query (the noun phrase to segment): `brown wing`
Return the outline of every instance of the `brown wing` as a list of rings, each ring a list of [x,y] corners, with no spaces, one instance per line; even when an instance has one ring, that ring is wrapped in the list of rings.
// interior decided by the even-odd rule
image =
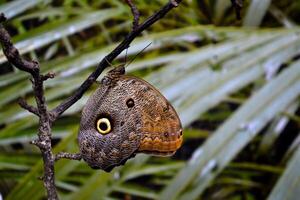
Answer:
[[[124,72],[123,68],[117,68],[102,79],[102,84],[89,99],[83,110],[78,137],[79,147],[85,161],[93,168],[98,168],[109,171],[116,166],[123,164],[138,152],[150,153],[156,155],[171,155],[181,146],[182,140],[182,130],[180,121],[174,109],[162,95],[152,86],[148,83],[138,78],[129,76],[122,75]],[[97,120],[105,118],[111,123],[111,131],[107,134],[101,135],[96,128]]]
[[[130,158],[134,156],[140,146],[141,136],[142,135],[139,130],[142,125],[140,113],[136,111],[135,106],[130,108],[125,104],[129,98],[135,99],[133,91],[128,84],[117,77],[113,79],[109,79],[110,77],[106,76],[102,81],[102,85],[93,93],[87,102],[82,112],[82,114],[78,139],[80,150],[84,160],[93,168],[98,168],[109,171],[116,166],[123,164]],[[106,118],[109,122],[110,120],[111,130],[108,134],[100,134],[96,127],[97,119]]]
[[[135,105],[141,114],[142,118],[142,126],[139,131],[140,131],[142,136],[140,145],[138,151],[155,155],[166,156],[174,154],[181,145],[183,140],[182,133],[182,128],[180,120],[175,110],[165,97],[156,89],[152,85],[145,81],[141,79],[131,76],[122,76],[123,81],[128,81],[132,91],[134,91],[135,101]]]

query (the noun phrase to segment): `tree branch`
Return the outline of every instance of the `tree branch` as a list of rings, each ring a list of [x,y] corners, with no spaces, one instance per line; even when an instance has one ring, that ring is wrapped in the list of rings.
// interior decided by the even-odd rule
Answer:
[[[79,153],[73,153],[62,152],[58,153],[56,156],[55,154],[55,159],[54,157],[55,161],[56,161],[63,158],[73,160],[81,160],[82,158],[81,154]]]
[[[12,42],[9,34],[1,23],[0,28],[0,42],[2,46],[3,51],[9,62],[19,69],[26,72],[30,73],[32,76],[32,81],[34,94],[37,106],[37,108],[29,105],[24,101],[19,102],[21,106],[29,111],[34,113],[39,116],[39,121],[38,140],[34,141],[40,149],[43,158],[44,164],[44,185],[47,191],[47,195],[49,199],[58,199],[54,179],[54,161],[52,152],[51,139],[51,124],[45,100],[44,94],[43,83],[45,79],[40,73],[40,68],[38,62],[34,61],[29,61],[22,58],[18,51],[14,46]],[[4,14],[0,14],[0,22],[4,22],[5,20]]]
[[[139,23],[139,20],[140,14],[137,8],[133,3],[131,0],[126,0],[127,5],[128,4],[131,9],[131,11],[133,15],[133,23],[132,23],[133,25],[132,30],[134,30],[138,27]]]
[[[40,75],[42,76],[42,80],[45,81],[49,79],[53,79],[54,78],[56,74],[53,72],[48,72],[48,73],[44,75]]]
[[[51,120],[55,120],[66,110],[70,107],[82,97],[85,91],[87,91],[92,84],[99,76],[103,71],[103,70],[109,66],[109,63],[113,61],[124,49],[128,48],[130,44],[141,32],[149,27],[154,23],[165,16],[170,10],[177,6],[183,0],[171,0],[157,12],[151,16],[144,22],[137,27],[128,34],[124,39],[113,51],[103,58],[96,68],[75,92],[69,97],[65,100],[59,105],[51,111],[52,116]]]
[[[14,47],[9,34],[5,29],[2,24],[6,19],[4,14],[0,14],[0,41],[3,51],[9,62],[19,69],[26,72],[30,73],[32,77],[32,84],[37,107],[32,106],[27,104],[25,100],[21,99],[19,103],[21,107],[37,115],[39,118],[38,138],[30,143],[35,144],[40,150],[43,158],[44,166],[44,173],[43,180],[47,193],[47,198],[53,200],[58,199],[57,193],[55,185],[54,166],[55,161],[63,158],[75,160],[81,160],[81,154],[79,153],[72,154],[72,153],[61,152],[56,155],[52,154],[51,137],[51,127],[53,123],[59,116],[80,99],[98,77],[123,50],[129,47],[132,41],[143,31],[162,18],[172,9],[180,4],[183,0],[170,0],[158,11],[141,24],[139,24],[139,17],[140,15],[138,10],[131,0],[126,0],[127,4],[130,6],[133,17],[133,26],[132,30],[116,48],[101,60],[101,61],[96,68],[70,97],[66,99],[59,105],[51,111],[48,111],[45,99],[43,84],[48,78],[54,78],[55,74],[51,72],[43,76],[40,72],[40,68],[38,62],[31,60],[27,60],[22,58],[18,50]],[[242,0],[231,0],[236,10],[238,18],[240,16],[240,12]]]
[[[133,3],[129,0],[127,0],[128,5],[130,6],[134,17],[132,30],[124,39],[113,51],[103,58],[96,68],[75,92],[68,98],[50,112],[48,111],[45,99],[43,83],[50,78],[54,78],[55,74],[51,73],[44,75],[41,74],[39,65],[37,61],[23,59],[16,48],[14,47],[9,34],[5,29],[2,24],[6,19],[4,14],[0,14],[0,41],[3,51],[9,62],[19,69],[26,72],[30,73],[32,77],[31,80],[37,108],[26,103],[25,99],[20,99],[19,103],[21,107],[33,113],[39,117],[38,139],[33,140],[31,143],[37,146],[40,150],[43,158],[44,166],[44,175],[42,179],[47,192],[47,198],[53,200],[58,199],[55,183],[54,166],[55,161],[64,158],[76,160],[81,160],[81,154],[77,153],[73,154],[69,153],[61,152],[53,156],[51,142],[51,128],[53,123],[60,115],[81,98],[84,93],[92,84],[109,64],[111,62],[125,49],[129,47],[130,44],[141,32],[166,15],[172,8],[177,7],[182,0],[171,0],[157,12],[150,17],[143,23],[139,25],[139,12]]]
[[[10,36],[6,30],[2,27],[1,26],[0,33],[1,37],[1,41],[0,41],[2,45],[3,51],[9,62],[13,64],[14,66],[23,71],[25,71],[29,73],[33,76],[37,74],[38,74],[39,68],[37,63],[33,61],[28,61],[22,58],[19,53],[17,49],[13,46]],[[6,18],[2,12],[0,15],[0,23],[4,22],[6,19]]]
[[[26,110],[27,110],[32,113],[38,116],[40,116],[39,113],[38,109],[37,108],[33,106],[28,104],[25,100],[26,99],[20,98],[18,102],[21,107]]]

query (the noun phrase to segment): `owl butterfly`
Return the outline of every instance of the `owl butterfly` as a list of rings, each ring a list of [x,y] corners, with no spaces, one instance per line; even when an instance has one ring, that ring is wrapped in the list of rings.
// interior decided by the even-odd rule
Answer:
[[[125,75],[125,67],[121,66],[110,71],[101,81],[101,85],[88,100],[82,112],[78,140],[82,156],[89,166],[96,169],[101,169],[109,172],[116,166],[124,164],[128,159],[133,157],[140,152],[160,156],[169,156],[174,154],[181,145],[183,140],[181,123],[175,110],[160,92],[151,85],[145,81],[136,77]]]

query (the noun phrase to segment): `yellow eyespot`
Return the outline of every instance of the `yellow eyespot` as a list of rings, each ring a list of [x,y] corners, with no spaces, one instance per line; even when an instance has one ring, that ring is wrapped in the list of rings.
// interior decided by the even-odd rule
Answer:
[[[111,124],[108,118],[101,118],[97,120],[96,129],[97,127],[98,132],[104,135],[104,134],[108,134],[111,130]]]

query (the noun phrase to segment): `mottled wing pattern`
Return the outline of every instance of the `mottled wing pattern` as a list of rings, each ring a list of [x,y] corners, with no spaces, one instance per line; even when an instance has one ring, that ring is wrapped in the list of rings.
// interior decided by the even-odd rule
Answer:
[[[130,86],[135,93],[134,95],[136,99],[136,106],[137,111],[141,113],[142,121],[142,126],[140,130],[142,134],[141,144],[138,151],[151,154],[156,155],[166,156],[174,154],[177,149],[181,146],[183,138],[182,135],[182,129],[180,121],[178,116],[175,110],[172,106],[162,94],[151,85],[147,82],[141,79],[135,77],[129,76],[123,76],[122,81],[128,82]]]
[[[95,93],[91,96],[83,110],[82,115],[79,135],[78,136],[79,145],[84,159],[91,167],[103,169],[109,171],[115,166],[122,164],[129,158],[133,156],[140,144],[141,136],[140,130],[142,125],[141,119],[141,113],[136,112],[134,109],[128,109],[126,102],[126,98],[134,95],[131,90],[124,88],[128,88],[128,83],[122,81],[118,81],[108,86],[104,85],[98,88]],[[112,131],[106,135],[102,135],[97,132],[95,122],[100,115],[111,119],[112,125]]]
[[[147,82],[135,77],[123,75],[125,71],[124,68],[120,67],[108,73],[106,77],[102,79],[102,84],[89,99],[82,112],[78,141],[83,158],[92,168],[99,168],[109,172],[114,167],[123,164],[138,152],[142,152],[162,156],[172,155],[181,146],[182,140],[182,129],[180,121],[174,109],[163,96],[163,95]],[[103,117],[110,119],[112,129],[109,133],[104,135],[99,133],[96,128],[96,120]]]

